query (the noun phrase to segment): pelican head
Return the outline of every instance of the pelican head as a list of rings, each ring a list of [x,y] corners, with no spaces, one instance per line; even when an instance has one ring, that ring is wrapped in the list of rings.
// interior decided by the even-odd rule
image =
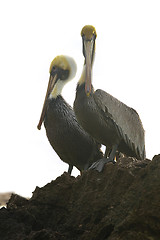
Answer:
[[[40,119],[37,127],[40,131],[42,123],[44,120],[45,115],[48,104],[48,99],[55,98],[59,95],[60,95],[65,84],[72,79],[73,79],[76,74],[77,68],[75,61],[71,57],[62,55],[55,57],[51,63],[49,70],[50,75],[49,80],[48,86],[41,115],[40,118]]]
[[[83,44],[83,54],[85,58],[86,71],[85,82],[85,91],[88,97],[90,95],[91,91],[91,70],[94,57],[95,49],[95,40],[97,36],[96,31],[94,27],[90,25],[87,25],[83,27],[81,33]]]

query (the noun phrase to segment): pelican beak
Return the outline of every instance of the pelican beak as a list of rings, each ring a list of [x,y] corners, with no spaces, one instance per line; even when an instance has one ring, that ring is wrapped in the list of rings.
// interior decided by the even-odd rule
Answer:
[[[89,96],[91,92],[91,77],[92,65],[94,49],[94,40],[93,38],[90,40],[84,40],[84,48],[85,58],[86,68],[85,85],[85,91],[87,96]]]
[[[42,110],[39,122],[37,126],[38,130],[42,129],[41,128],[41,126],[44,120],[45,115],[48,105],[48,101],[47,101],[52,90],[53,89],[57,79],[57,74],[53,75],[55,76],[50,75],[49,81],[46,94]]]

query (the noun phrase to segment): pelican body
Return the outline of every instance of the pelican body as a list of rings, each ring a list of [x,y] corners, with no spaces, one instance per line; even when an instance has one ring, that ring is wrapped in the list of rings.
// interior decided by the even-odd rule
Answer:
[[[116,151],[123,153],[128,156],[136,157],[138,159],[145,159],[145,153],[144,130],[140,119],[138,113],[134,109],[129,107],[114,97],[104,91],[99,89],[94,91],[91,81],[92,80],[91,71],[92,66],[94,57],[95,49],[96,29],[92,26],[88,25],[83,28],[81,33],[83,42],[83,52],[85,59],[84,65],[81,77],[78,83],[76,93],[76,97],[74,103],[74,110],[77,118],[82,127],[95,139],[102,144],[106,146],[106,156],[109,151],[107,149],[111,150],[108,158],[103,158],[96,163],[90,168],[94,168],[101,172],[105,163],[110,161],[114,162]]]
[[[37,127],[40,129],[43,121],[46,130],[46,134],[51,145],[60,158],[60,159],[69,164],[68,172],[71,174],[73,167],[74,166],[81,171],[86,169],[95,161],[102,157],[102,153],[100,149],[100,145],[91,137],[83,129],[79,124],[76,118],[73,110],[69,104],[65,101],[61,95],[62,89],[65,83],[72,79],[76,73],[76,65],[73,59],[67,56],[60,55],[56,57],[52,62],[50,68],[50,77],[47,91],[42,112],[39,123]]]

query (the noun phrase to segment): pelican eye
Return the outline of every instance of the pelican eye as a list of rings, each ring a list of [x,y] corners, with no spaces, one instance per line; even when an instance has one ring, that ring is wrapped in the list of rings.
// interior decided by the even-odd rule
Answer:
[[[58,78],[57,77],[57,81],[58,79],[62,80],[66,80],[69,76],[69,70],[67,70],[69,69],[65,70],[56,66],[53,66],[50,73],[52,76],[55,76],[56,73]]]
[[[56,72],[57,67],[55,66],[53,66],[50,73],[52,75],[54,75]]]

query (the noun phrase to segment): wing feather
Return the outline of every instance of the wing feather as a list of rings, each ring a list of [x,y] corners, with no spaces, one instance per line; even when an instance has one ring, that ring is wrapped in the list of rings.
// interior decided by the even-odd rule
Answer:
[[[118,133],[122,137],[125,142],[136,154],[138,156],[142,159],[146,158],[145,157],[145,150],[144,135],[144,131],[143,126],[138,114],[134,109],[129,107],[111,95],[102,90],[99,89],[94,92],[94,99],[99,108],[104,112],[105,116],[111,118],[113,121]]]

